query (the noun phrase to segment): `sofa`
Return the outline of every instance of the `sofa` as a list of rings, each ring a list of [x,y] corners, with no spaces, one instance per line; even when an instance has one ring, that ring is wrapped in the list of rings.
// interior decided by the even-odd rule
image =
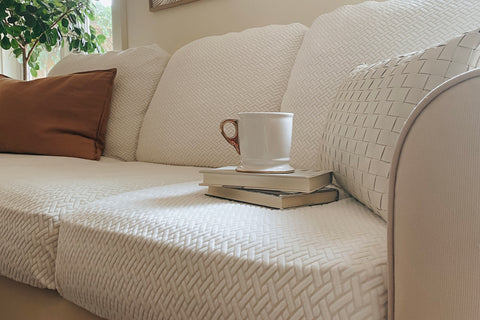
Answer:
[[[0,305],[5,319],[382,319],[476,319],[480,313],[479,180],[480,71],[479,32],[480,3],[475,0],[390,0],[343,7],[319,17],[310,28],[300,24],[274,25],[196,40],[171,55],[155,45],[99,55],[69,55],[52,69],[50,76],[97,69],[117,68],[105,152],[100,161],[40,155],[0,154]],[[295,113],[291,164],[297,168],[333,170],[337,186],[345,189],[339,201],[324,205],[277,210],[206,197],[199,169],[239,164],[239,158],[218,133],[218,123],[243,111],[282,111]],[[396,85],[402,66],[406,77]]]

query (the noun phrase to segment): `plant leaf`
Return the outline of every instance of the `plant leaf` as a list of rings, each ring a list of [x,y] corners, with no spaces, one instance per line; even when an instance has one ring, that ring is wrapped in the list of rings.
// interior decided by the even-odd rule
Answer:
[[[36,24],[36,20],[34,16],[28,14],[24,16],[25,20],[25,25],[30,28],[33,28]]]
[[[43,44],[47,41],[47,38],[45,34],[42,34],[39,39],[39,41],[42,45]]]
[[[11,47],[11,45],[10,41],[8,37],[4,36],[1,41],[0,43],[2,48],[5,50],[9,50]]]
[[[22,54],[22,50],[21,48],[17,48],[13,50],[13,52],[16,58],[20,57]]]
[[[33,13],[37,12],[38,10],[38,8],[32,5],[27,5],[26,8],[28,12]]]
[[[14,49],[20,48],[19,47],[17,40],[13,39],[11,41],[11,47]]]

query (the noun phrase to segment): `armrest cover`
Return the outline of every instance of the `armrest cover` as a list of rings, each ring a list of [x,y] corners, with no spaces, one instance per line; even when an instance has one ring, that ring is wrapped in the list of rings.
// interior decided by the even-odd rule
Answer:
[[[420,102],[407,121],[398,142],[391,169],[389,212],[389,320],[444,319],[476,319],[480,313],[480,70],[473,70],[450,80],[435,89]]]

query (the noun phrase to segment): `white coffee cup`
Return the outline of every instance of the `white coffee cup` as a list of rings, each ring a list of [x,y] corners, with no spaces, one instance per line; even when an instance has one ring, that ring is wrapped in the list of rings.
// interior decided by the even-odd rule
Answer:
[[[241,156],[241,164],[236,170],[242,172],[279,173],[290,173],[295,170],[289,164],[292,135],[293,117],[293,113],[271,112],[241,112],[238,119],[227,119],[221,122],[220,128],[223,136],[236,150]],[[227,123],[233,124],[235,128],[235,134],[232,138],[226,134],[224,128]]]

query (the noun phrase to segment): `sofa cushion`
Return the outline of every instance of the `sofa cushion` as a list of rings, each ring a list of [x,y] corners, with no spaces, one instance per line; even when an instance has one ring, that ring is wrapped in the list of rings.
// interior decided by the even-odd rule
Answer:
[[[89,55],[79,54],[72,54],[66,57],[53,67],[48,76],[55,76],[91,70],[114,68],[118,69],[113,91],[110,119],[107,126],[105,156],[117,158],[122,160],[131,161],[135,160],[135,156],[140,128],[146,111],[161,76],[169,58],[169,54],[157,46],[153,45],[144,47],[134,48],[123,51],[114,51],[103,54],[93,54]]]
[[[388,193],[390,166],[395,146],[406,119],[418,102],[437,86],[457,75],[480,66],[480,33],[478,29],[448,41],[446,44],[433,47],[424,51],[394,58],[371,66],[361,66],[341,85],[331,109],[328,114],[326,129],[322,139],[325,143],[321,156],[324,166],[333,169],[337,182],[358,199],[386,220],[388,205]]]
[[[136,191],[103,199],[62,217],[57,262],[57,280],[59,293],[67,299],[107,319],[312,319],[361,319],[384,320],[386,316],[387,288],[386,224],[352,197],[325,205],[285,210],[275,210],[204,196],[206,189],[193,182]]]
[[[352,6],[345,6],[319,17],[308,31],[295,63],[282,106],[282,112],[295,112],[295,120],[292,147],[291,162],[295,167],[306,168],[322,168],[319,161],[321,141],[327,117],[328,109],[334,98],[338,87],[352,69],[363,63],[370,64],[402,54],[424,49],[434,44],[444,42],[459,34],[477,28],[480,14],[480,2],[476,0],[391,0],[383,2],[366,2]]]
[[[0,275],[37,287],[55,289],[55,267],[60,221],[59,216],[69,213],[90,202],[124,192],[172,183],[199,180],[198,168],[175,167],[133,162],[124,162],[104,157],[99,162],[73,158],[42,156],[0,154]]]
[[[19,81],[0,75],[0,152],[24,153],[75,157],[93,160],[99,160],[105,146],[105,131],[110,111],[110,107],[116,69],[93,71],[29,81]]]
[[[307,28],[299,23],[283,26],[275,25],[247,30],[242,32],[204,38],[191,43],[178,50],[172,57],[159,84],[151,104],[147,112],[141,132],[137,154],[138,160],[158,163],[215,167],[238,164],[239,156],[223,138],[218,131],[221,120],[228,118],[236,118],[239,111],[280,111],[280,104],[287,85],[289,75],[297,53]]]

